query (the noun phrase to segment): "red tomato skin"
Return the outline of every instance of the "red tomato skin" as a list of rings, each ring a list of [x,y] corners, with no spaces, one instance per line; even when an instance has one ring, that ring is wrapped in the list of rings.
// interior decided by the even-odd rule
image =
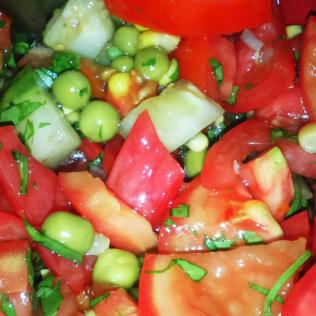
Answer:
[[[271,121],[274,126],[283,128],[289,131],[296,132],[302,127],[306,121],[308,116],[307,115],[300,87],[295,86],[292,88],[288,89],[282,93],[274,99],[263,108],[256,111],[255,116],[259,118]]]
[[[280,2],[282,11],[284,16],[285,22],[288,25],[295,24],[299,24],[304,25],[306,21],[306,19],[311,10],[316,10],[316,4],[314,0],[299,0],[301,1],[293,0],[283,0],[281,1]]]
[[[128,137],[122,147],[114,163],[110,174],[106,182],[107,186],[123,201],[147,219],[151,223],[153,228],[156,228],[161,222],[163,215],[169,207],[169,204],[178,192],[183,182],[184,174],[183,170],[176,160],[175,160],[160,141],[154,126],[147,111],[141,114],[136,121]]]
[[[3,147],[0,152],[0,184],[4,192],[4,195],[13,211],[19,216],[23,218],[24,213],[33,226],[39,227],[42,223],[48,214],[54,210],[56,197],[57,193],[58,183],[56,174],[41,164],[32,157],[21,143],[16,133],[15,129],[11,126],[0,127],[0,141]],[[20,174],[17,161],[13,157],[11,152],[15,150],[28,157],[29,177],[28,192],[25,196],[20,194]]]
[[[276,142],[276,144],[282,151],[285,156],[289,166],[292,172],[309,178],[316,179],[316,163],[315,165],[316,158],[316,154],[309,153],[303,150],[298,144],[285,139],[281,139]]]
[[[279,42],[275,48],[271,48],[274,54],[272,58],[267,64],[259,63],[254,66],[240,78],[239,87],[240,89],[237,96],[236,103],[232,106],[228,105],[224,108],[228,111],[235,113],[242,112],[246,112],[263,108],[270,102],[277,97],[281,92],[285,91],[294,84],[295,72],[295,61],[293,57],[293,54],[287,42]],[[254,85],[253,87],[249,88],[249,84]]]
[[[255,151],[263,151],[271,146],[271,139],[270,135],[269,124],[259,120],[253,119],[240,124],[225,134],[223,138],[212,146],[207,155],[205,160],[201,174],[201,184],[207,188],[220,191],[225,190],[230,190],[242,186],[241,178],[234,169],[234,164],[241,164],[244,159],[251,153]],[[225,169],[225,174],[221,171]]]
[[[316,57],[315,53],[316,47],[316,16],[310,16],[307,22],[304,34],[303,40],[303,44],[301,60],[300,67],[300,79],[302,91],[308,114],[311,121],[316,121],[316,78],[315,74],[316,62]]]
[[[128,250],[138,254],[142,253],[156,246],[157,242],[157,238],[152,229],[151,225],[146,219],[117,198],[113,193],[109,191],[103,182],[98,178],[94,178],[87,172],[71,172],[69,173],[60,173],[59,178],[61,185],[64,189],[65,193],[72,203],[74,207],[80,214],[91,222],[94,227],[95,231],[109,237],[112,245],[118,248]]]
[[[35,249],[40,256],[44,264],[52,271],[55,276],[57,276],[66,283],[69,287],[75,294],[79,294],[85,290],[91,284],[92,280],[92,267],[96,258],[92,256],[85,256],[84,261],[80,266],[58,255],[53,253],[49,250],[39,245],[36,245]]]
[[[105,144],[104,151],[103,150],[104,155],[103,162],[102,166],[105,173],[107,175],[109,174],[113,166],[113,164],[118,154],[121,149],[124,142],[124,138],[119,134],[117,134],[117,135]]]
[[[23,220],[11,214],[4,212],[0,212],[0,241],[10,241],[17,240],[28,239],[29,237],[25,229],[24,223]]]
[[[32,306],[32,302],[30,294],[27,290],[22,292],[14,293],[8,295],[10,301],[14,306],[15,311],[18,316],[32,316],[33,314]]]
[[[189,39],[183,39],[174,54],[179,64],[179,77],[191,81],[204,93],[216,100],[226,100],[231,94],[236,68],[236,58],[235,49],[233,43],[221,36],[210,36],[208,37],[201,37]],[[219,89],[210,64],[210,58],[216,59],[221,63],[223,71],[223,80]]]
[[[102,152],[103,149],[101,145],[97,143],[95,143],[86,138],[83,138],[82,141],[81,145],[79,149],[81,151],[85,154],[86,158],[92,161],[98,158],[98,157]]]
[[[10,33],[11,27],[11,19],[4,14],[5,13],[0,12],[0,20],[4,22],[5,23],[4,27],[1,27],[0,30],[0,50],[5,49],[9,49],[11,45],[11,37]]]
[[[158,1],[152,0],[125,0],[121,1],[109,0],[105,0],[107,6],[110,12],[115,15],[130,22],[136,23],[163,32],[188,37],[192,37],[203,36],[211,34],[228,34],[242,30],[242,29],[256,26],[268,21],[271,16],[271,1],[265,0],[258,0],[250,2],[246,0],[234,0],[230,1],[212,0],[203,1],[199,0],[180,0],[176,1],[168,0],[162,0]]]
[[[290,266],[305,251],[304,239],[293,241],[278,241],[265,245],[239,247],[233,250],[209,253],[168,255],[156,254],[146,254],[140,278],[139,297],[139,316],[160,316],[171,315],[175,316],[190,315],[226,315],[232,315],[231,309],[234,309],[234,315],[253,315],[263,307],[265,297],[250,289],[249,281],[270,288],[282,272]],[[165,268],[171,260],[178,257],[182,258],[208,270],[207,274],[201,282],[193,282],[179,267],[175,266],[161,274],[151,274],[147,272]],[[278,315],[281,309],[281,304],[273,303],[273,315]],[[237,303],[239,314],[234,308],[233,301]],[[284,286],[284,295],[289,288]],[[291,287],[292,281],[287,285]]]
[[[66,284],[65,282],[61,282],[60,292],[63,297],[63,300],[57,313],[57,316],[73,316],[80,312],[79,304],[78,303],[75,295],[74,294]]]
[[[314,264],[306,273],[295,285],[289,293],[289,294],[282,309],[282,316],[311,316],[315,314],[316,306],[315,295],[316,297],[316,264]]]
[[[137,310],[138,310],[137,306],[134,300],[132,300],[125,290],[121,289],[116,289],[118,290],[113,290],[108,292],[110,295],[95,306],[93,310],[97,316],[117,316],[115,315],[137,316],[138,314]]]
[[[10,242],[6,242],[0,243],[0,281],[1,279],[0,288],[0,292],[7,294],[20,292],[27,291],[29,286],[28,281],[28,270],[26,261],[26,257],[28,248],[28,241],[12,241]]]
[[[295,240],[301,237],[304,237],[309,245],[309,244],[311,240],[311,225],[310,223],[308,211],[302,211],[302,212],[295,214],[281,222],[280,224],[287,240]]]

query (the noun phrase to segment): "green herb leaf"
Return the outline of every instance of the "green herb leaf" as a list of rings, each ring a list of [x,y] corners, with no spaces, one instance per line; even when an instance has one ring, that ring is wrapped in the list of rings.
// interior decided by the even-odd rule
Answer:
[[[190,216],[190,206],[186,204],[181,204],[176,207],[171,209],[170,211],[170,215],[177,218],[185,218]]]
[[[35,276],[32,261],[32,252],[30,248],[28,248],[26,259],[28,270],[28,277],[30,286],[33,287],[34,283],[34,278]]]
[[[12,51],[11,52],[9,56],[8,63],[7,61],[7,66],[8,66],[13,69],[14,69],[18,66],[16,64],[14,55]]]
[[[69,248],[61,243],[46,236],[40,233],[28,222],[26,218],[24,218],[24,223],[27,231],[32,240],[38,243],[48,249],[65,258],[78,264],[81,264],[83,260],[82,255],[76,251],[73,250]]]
[[[211,238],[207,236],[205,238],[204,244],[206,248],[210,251],[224,250],[229,249],[236,245],[236,243],[234,240],[226,239],[223,233],[220,237]]]
[[[246,230],[242,232],[242,235],[243,239],[247,245],[259,244],[263,242],[263,239],[259,236],[253,231],[246,231]]]
[[[63,297],[60,292],[60,281],[57,281],[55,285],[53,285],[53,281],[54,281],[53,275],[49,275],[48,277],[44,279],[39,283],[37,292],[35,294],[37,298],[40,298],[43,312],[43,316],[52,316],[56,315],[57,311],[58,311],[60,306],[63,301]]]
[[[95,299],[90,300],[89,305],[92,310],[99,302],[100,302],[106,298],[110,296],[110,293],[106,293],[102,295],[94,298]]]
[[[64,71],[69,70],[80,70],[80,56],[73,53],[67,52],[57,52],[59,53],[55,53],[53,58],[51,70],[56,73],[58,74]]]
[[[213,71],[214,76],[217,82],[217,86],[220,87],[222,83],[223,79],[223,69],[222,65],[218,59],[214,58],[210,58],[209,61],[209,63]]]
[[[20,179],[20,194],[25,195],[28,193],[29,172],[28,163],[28,157],[16,151],[13,151],[12,154],[14,158],[17,162],[19,167]]]
[[[296,49],[294,50],[293,51],[293,55],[294,59],[296,62],[299,61],[300,58],[299,53]]]
[[[180,258],[176,258],[176,259],[171,260],[169,264],[163,269],[160,270],[146,271],[146,273],[153,274],[159,274],[167,271],[176,265],[180,268],[188,275],[190,279],[196,282],[200,282],[207,274],[208,271],[202,267],[199,266],[184,259]]]
[[[287,139],[291,141],[297,142],[297,136],[294,134],[290,133],[285,130],[281,128],[275,128],[271,130],[271,136],[273,141],[277,140],[278,139],[283,138]]]
[[[79,90],[79,96],[82,97],[86,94],[88,93],[88,88],[86,87],[84,88]]]
[[[234,105],[236,102],[237,96],[240,89],[240,87],[236,85],[237,86],[233,86],[232,92],[230,97],[227,99],[227,103],[231,105]]]
[[[35,71],[47,88],[52,88],[54,81],[58,76],[58,74],[47,68],[41,67],[43,68],[39,68],[35,69]]]
[[[139,294],[139,290],[138,287],[133,287],[128,291],[131,296],[137,301],[138,301]]]
[[[0,19],[0,29],[3,29],[5,27],[6,23],[5,21]]]
[[[270,290],[266,297],[264,304],[263,311],[264,316],[272,316],[272,305],[277,296],[279,292],[287,281],[297,272],[304,263],[312,257],[312,253],[308,251],[304,251],[306,252],[300,256],[286,271],[282,273]]]
[[[23,55],[27,54],[30,48],[30,46],[27,42],[21,41],[19,42],[17,42],[14,47],[15,52],[19,54]]]
[[[142,63],[142,66],[148,67],[153,66],[156,64],[156,59],[154,58],[152,58],[146,61],[147,62]]]
[[[249,282],[248,284],[250,288],[260,293],[265,296],[267,296],[270,290],[257,284]],[[277,295],[275,299],[275,301],[279,302],[279,303],[283,304],[284,302],[283,298],[279,295]]]
[[[9,299],[9,297],[8,296],[4,294],[0,294],[1,311],[7,316],[16,316],[16,312],[14,306]]]
[[[11,122],[15,125],[19,124],[21,121],[25,119],[34,112],[40,107],[43,105],[39,102],[37,102],[23,101],[23,102],[16,104],[12,104],[7,108],[1,112],[0,117],[0,121],[5,122]]]
[[[39,129],[43,128],[52,124],[48,122],[40,122],[40,124],[38,126]]]
[[[23,135],[23,139],[25,143],[26,142],[33,137],[35,132],[33,123],[29,120],[27,120],[26,123],[25,130]]]
[[[286,217],[288,217],[305,208],[308,206],[308,199],[311,199],[313,196],[303,178],[298,175],[294,175],[294,187],[295,191],[294,195],[294,199],[292,202],[290,209],[287,214]]]
[[[164,228],[165,226],[166,231],[170,233],[171,231],[171,227],[176,225],[174,221],[172,219],[168,218],[167,218],[164,223]]]

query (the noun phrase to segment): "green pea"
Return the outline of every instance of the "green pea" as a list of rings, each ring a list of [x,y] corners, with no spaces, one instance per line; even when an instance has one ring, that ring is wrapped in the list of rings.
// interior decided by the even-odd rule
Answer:
[[[95,100],[97,101],[91,101],[82,111],[80,115],[79,122],[79,127],[81,131],[86,137],[95,142],[103,142],[108,140],[115,136],[118,131],[120,120],[120,116],[117,110],[108,103],[106,102]]]
[[[93,281],[100,284],[109,285],[113,285],[121,287],[127,289],[131,288],[138,279],[139,275],[139,266],[137,258],[134,254],[128,251],[117,249],[108,249],[102,254],[98,257],[93,270]]]
[[[118,28],[114,35],[113,40],[115,46],[116,46],[122,51],[126,54],[131,56],[135,56],[136,53],[138,48],[138,40],[139,32],[136,28],[129,26],[123,26],[119,28]]]
[[[112,64],[111,64],[113,68],[114,68],[121,72],[129,72],[133,69],[134,65],[134,59],[128,56],[121,56],[113,60]]]
[[[90,222],[86,220],[81,217],[69,212],[59,211],[48,216],[45,221],[41,229],[43,234],[53,239],[78,252],[83,255],[92,247],[94,240],[94,230]]]
[[[88,102],[91,96],[91,86],[88,79],[80,72],[75,70],[71,70],[62,73],[54,82],[52,89],[53,94],[57,100],[61,103],[63,107],[70,109],[76,110],[80,109],[85,106]]]
[[[143,49],[138,52],[135,58],[135,69],[139,71],[142,74],[148,79],[159,81],[162,77],[169,69],[169,60],[167,54],[162,50],[156,47],[148,47]]]

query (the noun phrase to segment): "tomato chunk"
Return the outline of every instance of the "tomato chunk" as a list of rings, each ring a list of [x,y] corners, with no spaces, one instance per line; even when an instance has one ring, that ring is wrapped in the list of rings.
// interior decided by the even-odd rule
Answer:
[[[316,57],[315,53],[316,47],[316,16],[310,16],[308,20],[304,34],[303,41],[303,46],[300,66],[301,68],[300,72],[300,76],[302,91],[304,99],[310,120],[316,120],[316,78],[315,74],[316,62]]]
[[[141,214],[156,228],[161,222],[163,216],[168,208],[170,203],[178,192],[183,182],[184,172],[178,163],[167,150],[161,142],[158,136],[154,126],[147,111],[141,114],[136,121],[128,137],[122,147],[115,161],[110,174],[106,182],[108,186],[119,198]]]
[[[203,36],[209,34],[218,34],[225,33],[227,34],[258,25],[268,21],[271,14],[271,1],[267,0],[256,0],[250,2],[246,0],[233,0],[229,1],[213,0],[180,0],[176,1],[168,0],[125,0],[121,1],[111,0],[105,0],[107,7],[111,13],[130,22],[136,23],[153,29],[172,34],[189,37]]]
[[[97,232],[101,233],[110,238],[111,244],[118,248],[126,249],[137,253],[141,253],[156,246],[157,242],[157,238],[152,229],[151,225],[146,219],[122,202],[112,193],[108,190],[103,182],[98,178],[94,178],[87,172],[74,172],[70,173],[59,173],[60,182],[67,196],[77,211],[91,222]]]
[[[28,247],[28,241],[13,241],[9,242],[0,243],[0,292],[7,294],[26,291],[28,288],[28,270],[27,265],[26,258]]]
[[[28,239],[28,235],[25,229],[24,223],[23,220],[11,214],[3,212],[0,212],[0,219],[1,217],[0,226],[0,241],[11,241],[15,240]]]
[[[140,279],[139,306],[139,316],[192,315],[251,315],[262,314],[265,296],[249,287],[250,282],[270,289],[282,272],[288,268],[304,251],[306,242],[302,239],[295,241],[277,241],[267,245],[247,246],[240,247],[231,251],[199,254],[186,254],[172,255],[150,254],[146,255]],[[199,282],[192,281],[178,266],[174,266],[167,271],[157,274],[151,274],[147,272],[164,269],[174,258],[182,258],[207,270],[206,276]],[[281,303],[273,302],[273,316],[281,312]],[[290,280],[281,291],[282,296],[286,294],[293,284]]]

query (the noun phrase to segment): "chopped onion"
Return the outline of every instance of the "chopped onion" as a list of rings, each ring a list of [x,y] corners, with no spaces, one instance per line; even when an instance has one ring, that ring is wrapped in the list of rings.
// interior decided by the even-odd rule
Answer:
[[[109,238],[104,236],[104,235],[95,233],[95,238],[92,246],[88,251],[86,254],[87,255],[93,255],[97,256],[101,254],[109,248],[110,242]]]
[[[127,137],[132,127],[138,116],[142,111],[147,110],[155,126],[160,139],[169,151],[173,151],[191,139],[204,128],[221,117],[224,111],[214,100],[209,99],[195,86],[189,82],[182,80],[174,84],[169,86],[158,96],[147,99],[129,113],[121,122],[120,132],[123,137]]]
[[[264,43],[257,38],[250,29],[245,29],[241,35],[241,38],[244,43],[250,48],[256,51],[260,51],[261,49],[264,45]]]

